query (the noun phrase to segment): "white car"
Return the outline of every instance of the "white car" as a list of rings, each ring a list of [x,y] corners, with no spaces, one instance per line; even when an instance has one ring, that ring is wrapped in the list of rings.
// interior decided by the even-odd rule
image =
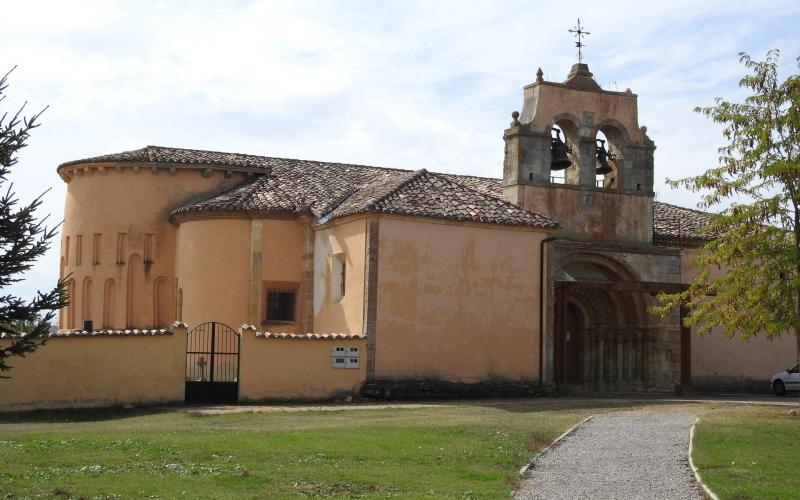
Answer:
[[[772,376],[770,382],[771,387],[775,395],[780,396],[784,396],[787,391],[800,391],[800,363],[796,363],[793,367]]]

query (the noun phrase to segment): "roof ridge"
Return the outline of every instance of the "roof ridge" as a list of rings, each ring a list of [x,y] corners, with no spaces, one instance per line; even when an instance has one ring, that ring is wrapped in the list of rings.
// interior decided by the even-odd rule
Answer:
[[[320,219],[325,219],[348,200],[355,195],[366,189],[374,189],[384,185],[390,185],[394,182],[398,183],[387,192],[381,195],[368,203],[363,205],[365,210],[373,211],[377,204],[382,202],[389,196],[404,186],[418,175],[421,171],[416,171],[412,173],[409,171],[405,171],[402,173],[411,173],[409,177],[405,179],[399,180],[393,177],[388,177],[377,182],[373,183],[369,182],[359,187],[355,187],[330,203],[321,214]]]
[[[146,145],[143,149],[150,151],[154,151],[159,149],[166,150],[174,150],[198,152],[223,154],[254,157],[261,158],[275,158],[272,157],[247,153],[240,153],[229,151],[222,151],[206,149],[189,148],[169,146],[151,145]],[[285,158],[277,158],[280,159],[287,159]]]
[[[385,193],[366,205],[364,209],[370,210],[374,209],[380,203],[381,203],[407,186],[412,181],[426,175],[433,175],[424,168],[415,171],[407,178],[399,182],[396,186],[386,193]]]
[[[148,150],[149,148],[178,150],[185,151],[192,151],[210,153],[245,156],[257,158],[310,163],[330,165],[337,165],[345,167],[361,167],[365,168],[387,170],[408,172],[412,172],[412,169],[396,167],[390,167],[361,164],[309,159],[294,158],[279,156],[271,156],[247,153],[240,153],[228,151],[220,151],[216,150],[176,147],[170,146],[148,145],[133,151]],[[107,155],[98,155],[102,157]]]
[[[684,210],[688,210],[704,215],[715,215],[715,212],[704,211],[694,208],[686,207],[674,204],[656,200],[653,200],[653,203],[672,207],[677,208]]]
[[[556,220],[549,216],[527,209],[491,194],[482,192],[467,185],[459,183],[446,177],[448,174],[437,173],[433,172],[432,175],[444,181],[468,190],[473,192],[481,196],[489,198],[499,202],[508,208],[512,208],[518,210],[553,221],[557,224]]]

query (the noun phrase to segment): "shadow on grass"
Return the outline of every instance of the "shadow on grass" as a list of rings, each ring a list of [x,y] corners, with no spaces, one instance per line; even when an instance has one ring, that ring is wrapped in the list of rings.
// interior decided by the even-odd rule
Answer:
[[[388,406],[392,409],[414,409],[421,405],[428,407],[478,406],[514,413],[534,413],[558,411],[603,410],[619,410],[658,406],[675,406],[693,403],[653,398],[642,398],[638,399],[606,397],[591,398],[547,397],[545,398],[461,399],[429,399],[392,401],[380,400],[364,400],[353,403],[335,403],[328,401],[304,402],[271,402],[263,404],[246,404],[238,405],[229,413],[242,413],[257,412],[260,407],[269,406],[279,412],[282,407],[288,410],[297,411],[307,407],[308,411],[315,411],[320,406],[329,411],[346,411],[384,409]],[[220,409],[232,408],[231,405],[168,405],[128,408],[119,406],[115,407],[43,410],[7,413],[0,413],[0,424],[23,423],[65,423],[100,422],[178,412],[185,412],[195,415],[202,415],[191,410]],[[229,412],[223,411],[215,415],[225,414]]]
[[[119,407],[85,408],[46,410],[37,410],[8,413],[0,413],[0,424],[21,423],[46,423],[97,422],[167,413],[175,411],[176,406],[152,406],[131,408]]]
[[[511,400],[475,402],[476,405],[489,406],[498,410],[516,413],[534,413],[550,411],[590,410],[594,409],[601,410],[615,410],[636,409],[646,407],[691,405],[693,402],[679,402],[654,398],[644,398],[640,399],[603,397],[601,398],[552,398],[532,400]]]

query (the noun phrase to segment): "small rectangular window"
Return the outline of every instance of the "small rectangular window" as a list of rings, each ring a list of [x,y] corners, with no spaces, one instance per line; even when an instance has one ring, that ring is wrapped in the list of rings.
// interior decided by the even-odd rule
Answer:
[[[126,241],[127,233],[118,233],[117,237],[116,256],[116,264],[125,264],[125,256],[127,252],[127,245]]]
[[[288,289],[270,288],[267,293],[267,308],[266,321],[288,321],[290,322],[295,320],[295,290]]]
[[[65,240],[64,254],[66,265],[69,266],[70,259],[69,261],[70,253],[70,236],[65,236]]]
[[[145,233],[144,246],[144,263],[150,263],[154,262],[154,233]]]
[[[332,271],[331,278],[331,287],[333,300],[338,301],[344,298],[346,290],[346,254],[341,253],[339,254],[333,254],[331,262]]]
[[[76,235],[76,243],[75,260],[75,264],[76,266],[80,266],[82,262],[82,235],[78,234],[80,235]]]
[[[96,265],[100,264],[101,248],[101,237],[102,237],[101,233],[95,233],[93,236],[93,255],[92,264]]]

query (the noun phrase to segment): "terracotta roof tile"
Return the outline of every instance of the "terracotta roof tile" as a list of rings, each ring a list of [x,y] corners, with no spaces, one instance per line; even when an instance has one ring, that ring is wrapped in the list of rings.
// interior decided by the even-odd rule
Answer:
[[[523,209],[503,200],[480,192],[472,188],[459,183],[443,175],[420,170],[377,183],[355,192],[332,211],[329,215],[330,220],[358,213],[371,212],[442,218],[464,221],[549,228],[554,228],[558,225],[552,219]]]
[[[366,208],[374,205],[380,212],[430,216],[462,220],[492,221],[496,223],[537,225],[552,228],[553,219],[513,206],[498,205],[502,200],[502,188],[500,179],[448,174],[429,174],[425,178],[409,181],[417,176],[413,171],[348,164],[322,162],[154,146],[148,146],[137,150],[66,162],[61,167],[83,163],[128,162],[206,164],[264,168],[270,174],[252,180],[221,194],[177,208],[174,215],[203,211],[246,211],[276,213],[305,213],[320,217],[327,215],[334,218],[358,207]],[[654,201],[654,237],[657,243],[700,243],[710,238],[701,230],[707,223],[709,215],[699,211]],[[442,195],[437,189],[447,189],[449,196]],[[404,188],[406,181],[413,185]]]
[[[79,164],[94,163],[127,162],[182,164],[217,165],[257,168],[267,168],[271,159],[267,157],[243,154],[157,146],[149,145],[140,149],[70,161],[61,164],[58,168]]]
[[[709,223],[710,214],[696,210],[660,202],[654,202],[654,239],[656,243],[678,243],[700,244],[713,238],[704,229]]]
[[[268,176],[261,177],[204,200],[190,203],[173,210],[173,216],[194,212],[211,211],[219,212],[306,213],[320,218],[333,219],[357,213],[374,212],[424,216],[457,220],[551,228],[557,226],[554,220],[517,207],[500,199],[502,192],[499,181],[494,179],[354,165],[309,161],[270,158],[269,164],[271,171]]]

